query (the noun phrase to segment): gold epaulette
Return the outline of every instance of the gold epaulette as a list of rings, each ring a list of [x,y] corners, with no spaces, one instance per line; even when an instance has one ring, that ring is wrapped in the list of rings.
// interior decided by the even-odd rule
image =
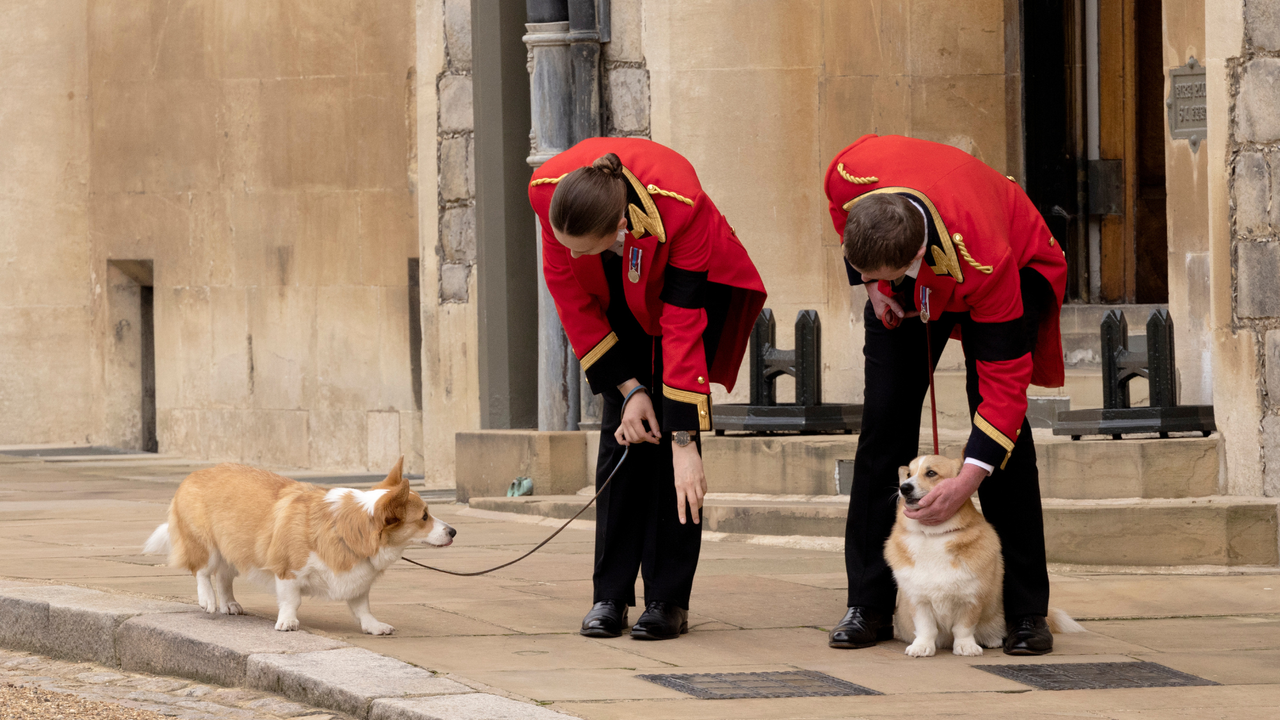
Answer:
[[[677,193],[671,191],[663,190],[652,184],[645,186],[649,193],[671,198],[675,199],[687,205],[692,206],[694,205],[694,201]]]
[[[985,274],[991,274],[993,271],[993,266],[979,264],[968,251],[965,245],[961,234],[956,233],[952,235],[953,243],[958,249],[963,258],[974,268]]]
[[[846,172],[843,162],[837,165],[837,172],[848,182],[859,185],[879,183],[879,178],[875,176],[853,176]]]

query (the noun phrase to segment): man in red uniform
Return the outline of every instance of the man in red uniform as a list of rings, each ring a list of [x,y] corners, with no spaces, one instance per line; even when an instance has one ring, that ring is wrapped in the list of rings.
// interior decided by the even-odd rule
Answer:
[[[544,276],[567,335],[593,392],[604,395],[597,486],[609,476],[629,444],[629,459],[600,498],[597,514],[593,607],[582,623],[582,635],[615,638],[626,623],[626,608],[635,604],[634,585],[638,568],[644,577],[646,609],[630,633],[634,639],[670,639],[686,631],[688,603],[700,547],[700,510],[705,487],[697,433],[711,430],[711,381],[732,389],[755,321],[765,303],[764,285],[736,234],[703,191],[690,162],[668,148],[644,139],[598,138],[583,141],[540,166],[530,184],[530,201],[541,223]],[[661,404],[640,391],[622,410],[623,398],[638,386],[646,387]]]
[[[1049,593],[1035,451],[1026,414],[1028,384],[1059,388],[1064,382],[1059,316],[1066,280],[1066,257],[1019,185],[966,153],[949,146],[902,137],[866,135],[839,153],[824,178],[833,222],[842,239],[851,284],[867,283],[865,404],[847,524],[845,550],[849,589],[847,614],[829,635],[832,648],[866,647],[891,637],[896,588],[882,553],[896,510],[897,471],[918,453],[921,408],[928,381],[926,361],[936,365],[947,339],[959,334],[965,354],[969,408],[973,423],[960,476],[943,481],[907,515],[929,526],[947,521],[973,492],[979,492],[984,514],[1001,536],[1005,566],[1004,605],[1008,629],[1004,652],[1029,656],[1052,651],[1052,637],[1045,622]]]

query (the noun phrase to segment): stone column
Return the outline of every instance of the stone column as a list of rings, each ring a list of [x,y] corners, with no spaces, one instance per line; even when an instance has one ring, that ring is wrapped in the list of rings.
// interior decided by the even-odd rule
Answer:
[[[545,20],[527,23],[524,41],[529,48],[532,118],[530,165],[535,168],[572,145],[573,137],[571,121],[573,105],[570,29],[565,3],[529,0],[528,7],[530,21]],[[579,365],[564,333],[540,269],[538,275],[538,315],[539,337],[538,368],[538,429],[543,430],[577,430],[579,413]],[[539,270],[542,262],[541,226],[535,222]]]

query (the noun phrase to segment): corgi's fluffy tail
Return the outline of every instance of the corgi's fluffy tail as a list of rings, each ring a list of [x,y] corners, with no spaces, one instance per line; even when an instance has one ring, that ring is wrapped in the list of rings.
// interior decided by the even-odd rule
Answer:
[[[171,544],[169,530],[169,523],[164,523],[156,528],[144,545],[142,553],[151,555],[160,554],[168,554],[171,549]]]
[[[1064,611],[1058,608],[1049,608],[1049,612],[1047,618],[1047,623],[1051,632],[1055,634],[1078,633],[1086,632],[1085,628],[1073,619]]]

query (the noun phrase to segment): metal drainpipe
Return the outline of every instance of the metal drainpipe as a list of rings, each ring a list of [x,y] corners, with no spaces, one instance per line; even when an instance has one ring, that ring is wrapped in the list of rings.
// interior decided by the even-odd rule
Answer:
[[[534,168],[573,145],[571,118],[573,113],[572,64],[570,56],[570,22],[566,0],[527,0],[527,33],[523,39],[529,51],[529,68],[531,87],[531,152],[527,162]],[[541,271],[538,275],[538,313],[539,335],[538,368],[538,430],[576,430],[579,413],[579,365],[564,333]],[[542,262],[542,235],[540,223],[534,222],[539,269]]]

